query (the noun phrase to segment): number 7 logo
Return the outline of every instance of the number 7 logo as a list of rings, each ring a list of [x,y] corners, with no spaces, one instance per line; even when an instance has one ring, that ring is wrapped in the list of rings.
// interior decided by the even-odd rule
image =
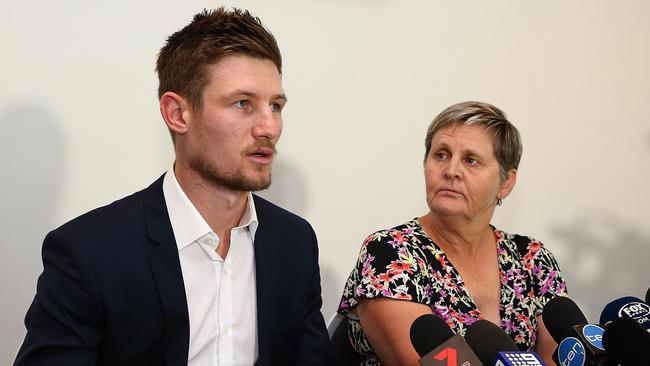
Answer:
[[[445,349],[434,356],[435,360],[443,360],[447,359],[447,366],[456,366],[457,364],[457,353],[456,349],[452,348],[445,348]]]

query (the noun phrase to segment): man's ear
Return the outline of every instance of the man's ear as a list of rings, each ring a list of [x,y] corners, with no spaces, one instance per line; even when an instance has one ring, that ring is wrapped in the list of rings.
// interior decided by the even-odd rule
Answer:
[[[160,112],[167,126],[171,132],[178,135],[184,135],[187,131],[191,114],[190,111],[190,105],[185,98],[173,92],[165,92],[160,99]]]
[[[507,172],[507,178],[502,184],[498,197],[502,198],[502,199],[506,197],[510,194],[514,187],[516,183],[517,177],[517,170],[515,169],[511,169],[511,170]]]

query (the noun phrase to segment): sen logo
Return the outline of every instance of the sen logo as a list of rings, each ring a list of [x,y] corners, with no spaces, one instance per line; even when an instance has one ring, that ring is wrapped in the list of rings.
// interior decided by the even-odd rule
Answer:
[[[582,331],[583,335],[588,342],[593,346],[601,350],[605,351],[602,341],[604,329],[597,325],[588,324],[583,327]]]
[[[558,347],[557,354],[559,362],[561,366],[583,366],[586,358],[585,354],[585,350],[581,342],[576,338],[572,337],[568,337],[563,340]]]

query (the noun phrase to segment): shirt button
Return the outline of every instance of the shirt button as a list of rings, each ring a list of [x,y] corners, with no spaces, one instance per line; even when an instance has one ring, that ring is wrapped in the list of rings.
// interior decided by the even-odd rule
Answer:
[[[223,333],[224,335],[228,335],[229,331],[230,331],[230,327],[229,325],[225,325],[223,328]]]
[[[209,245],[213,245],[214,243],[214,239],[210,238],[209,237],[206,241],[207,244]]]
[[[226,277],[230,277],[230,272],[231,274],[230,267],[229,269],[228,267],[224,269],[224,274]]]

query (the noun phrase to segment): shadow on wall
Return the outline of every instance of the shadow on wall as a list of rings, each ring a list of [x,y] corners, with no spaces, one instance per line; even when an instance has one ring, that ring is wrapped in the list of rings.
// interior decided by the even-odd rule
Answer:
[[[572,222],[555,225],[551,230],[563,243],[560,265],[568,281],[569,294],[578,304],[590,322],[597,322],[604,306],[611,301],[622,296],[633,296],[643,299],[646,290],[650,284],[650,271],[648,267],[648,258],[650,258],[650,236],[611,213],[600,211],[596,211],[579,217]]]
[[[25,333],[23,321],[26,311],[35,293],[37,276],[42,270],[40,255],[41,244],[46,233],[55,225],[54,212],[60,196],[65,174],[63,170],[64,143],[61,130],[51,112],[36,104],[25,103],[11,105],[0,110],[0,126],[3,138],[0,147],[0,165],[2,169],[2,179],[0,179],[0,229],[2,236],[0,247],[0,291],[3,295],[3,309],[0,314],[0,363],[7,364],[13,357]]]
[[[258,192],[259,195],[272,202],[300,216],[305,217],[309,206],[308,191],[303,174],[294,166],[283,160],[276,160],[273,164],[273,182],[270,188],[266,191]],[[328,322],[332,312],[336,310],[342,289],[331,285],[336,283],[336,274],[332,267],[325,261],[321,255],[319,263],[321,276],[322,297],[323,301],[322,311],[325,317],[325,321]],[[322,253],[322,242],[318,242]]]
[[[307,189],[303,175],[297,168],[285,160],[280,159],[276,159],[273,164],[272,183],[269,189],[257,193],[262,197],[300,216],[304,216],[309,205]]]
[[[327,262],[321,260],[320,263],[321,280],[322,288],[322,297],[323,301],[322,312],[328,326],[336,312],[340,303],[343,290],[344,282],[342,285],[339,277],[334,269],[334,266],[329,266]],[[345,279],[347,279],[347,274],[345,274]],[[337,284],[341,286],[333,286]]]

